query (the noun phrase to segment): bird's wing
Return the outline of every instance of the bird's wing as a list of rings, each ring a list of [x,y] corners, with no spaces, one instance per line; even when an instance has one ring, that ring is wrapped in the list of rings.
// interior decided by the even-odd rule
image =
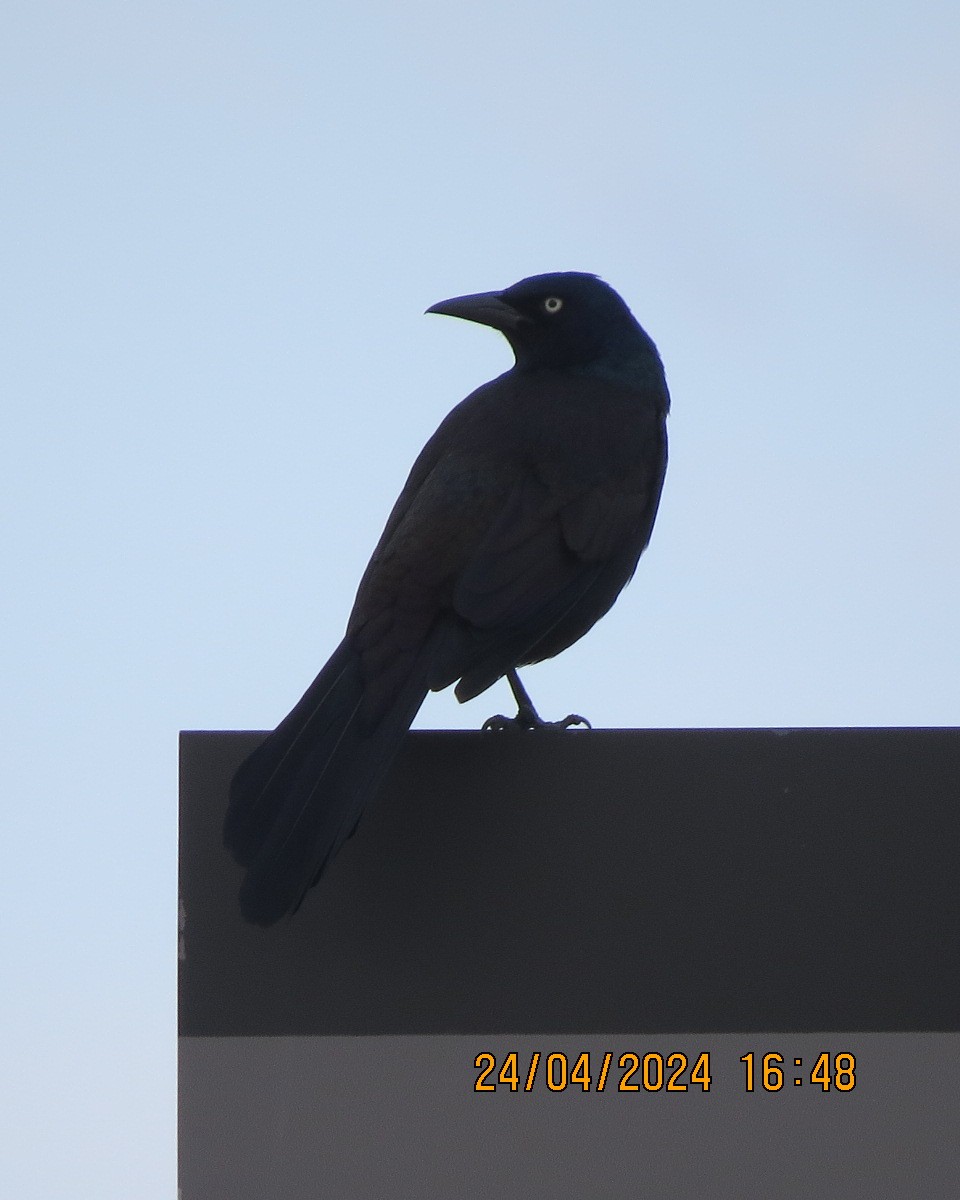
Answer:
[[[585,588],[607,563],[629,560],[625,582],[649,538],[663,477],[653,454],[609,479],[593,479],[568,473],[561,481],[550,463],[531,466],[515,487],[457,578],[453,593],[453,607],[461,618],[480,628],[507,627],[526,623],[541,613],[548,619],[557,603],[563,603],[579,580]]]
[[[649,537],[663,475],[662,421],[631,393],[598,387],[595,382],[555,378],[531,394],[522,381],[505,377],[482,389],[451,413],[419,458],[363,578],[347,633],[362,656],[368,712],[381,712],[412,654],[439,621],[447,625],[446,635],[436,641],[431,687],[443,687],[481,662],[514,665],[579,603],[589,606],[600,576],[617,575],[600,590],[611,597],[580,622],[582,633],[602,614],[630,575]]]
[[[508,493],[458,574],[451,602],[461,627],[459,637],[450,637],[450,651],[439,660],[430,687],[439,688],[459,678],[456,695],[462,701],[480,693],[511,667],[554,656],[579,638],[607,611],[631,576],[652,532],[666,465],[665,410],[659,399],[588,380],[554,375],[548,387],[516,396],[516,406],[527,415],[519,465]]]

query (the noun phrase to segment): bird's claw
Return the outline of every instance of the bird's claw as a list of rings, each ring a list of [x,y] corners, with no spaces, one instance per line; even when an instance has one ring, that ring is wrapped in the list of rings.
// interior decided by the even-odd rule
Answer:
[[[578,714],[568,714],[565,718],[560,721],[546,723],[549,725],[566,729],[578,725],[588,729],[593,729],[592,725],[590,721]]]
[[[546,721],[533,711],[525,712],[521,710],[516,717],[511,718],[501,714],[490,717],[483,724],[480,730],[498,732],[506,730],[564,729],[579,725],[591,730],[592,726],[587,719],[577,714],[568,714],[565,718],[555,721]]]
[[[485,721],[482,727],[482,731],[501,731],[509,729],[532,730],[547,728],[566,729],[574,725],[581,725],[587,728],[592,728],[591,723],[578,714],[569,714],[564,719],[557,721],[545,721],[539,716],[518,675],[515,667],[506,672],[506,677],[518,707],[517,716],[511,719],[499,713]]]

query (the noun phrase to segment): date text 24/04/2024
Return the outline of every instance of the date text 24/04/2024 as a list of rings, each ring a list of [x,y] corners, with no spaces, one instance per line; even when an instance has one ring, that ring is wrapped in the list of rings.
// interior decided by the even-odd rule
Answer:
[[[612,1051],[592,1055],[585,1051],[577,1055],[533,1051],[527,1058],[514,1050],[503,1055],[498,1067],[497,1056],[487,1050],[476,1054],[474,1091],[483,1093],[501,1090],[531,1092],[538,1084],[553,1092],[562,1092],[570,1088],[584,1091],[665,1092],[710,1091],[713,1081],[708,1050],[691,1056],[677,1050],[669,1054],[625,1052],[616,1057]],[[794,1057],[792,1078],[784,1054],[773,1051],[758,1055],[751,1051],[740,1057],[744,1072],[743,1083],[746,1091],[780,1092],[790,1081],[794,1087],[808,1085],[823,1092],[835,1090],[841,1093],[852,1091],[856,1083],[856,1058],[851,1052],[820,1051],[805,1074],[803,1058]]]

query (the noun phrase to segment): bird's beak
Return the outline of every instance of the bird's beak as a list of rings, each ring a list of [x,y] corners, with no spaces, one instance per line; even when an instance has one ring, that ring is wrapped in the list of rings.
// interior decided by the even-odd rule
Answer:
[[[425,312],[453,316],[483,324],[504,332],[512,330],[529,319],[505,302],[500,292],[488,292],[457,297],[442,301],[428,308]]]

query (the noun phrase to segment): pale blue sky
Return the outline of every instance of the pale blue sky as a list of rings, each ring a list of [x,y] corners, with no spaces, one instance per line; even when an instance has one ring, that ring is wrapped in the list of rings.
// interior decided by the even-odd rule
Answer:
[[[0,41],[2,297],[5,696],[2,1053],[5,1196],[168,1199],[174,1191],[176,738],[178,728],[266,728],[282,717],[339,639],[362,568],[417,451],[450,406],[511,362],[506,345],[491,331],[421,313],[433,301],[555,269],[594,270],[616,286],[660,347],[673,395],[670,467],[653,544],[614,612],[580,645],[525,677],[545,716],[581,710],[602,726],[960,724],[958,601],[960,238],[960,10],[954,0],[810,0],[808,4],[495,0],[472,8],[441,2],[9,2]],[[503,686],[462,709],[448,693],[427,701],[419,726],[473,728],[508,701]]]

